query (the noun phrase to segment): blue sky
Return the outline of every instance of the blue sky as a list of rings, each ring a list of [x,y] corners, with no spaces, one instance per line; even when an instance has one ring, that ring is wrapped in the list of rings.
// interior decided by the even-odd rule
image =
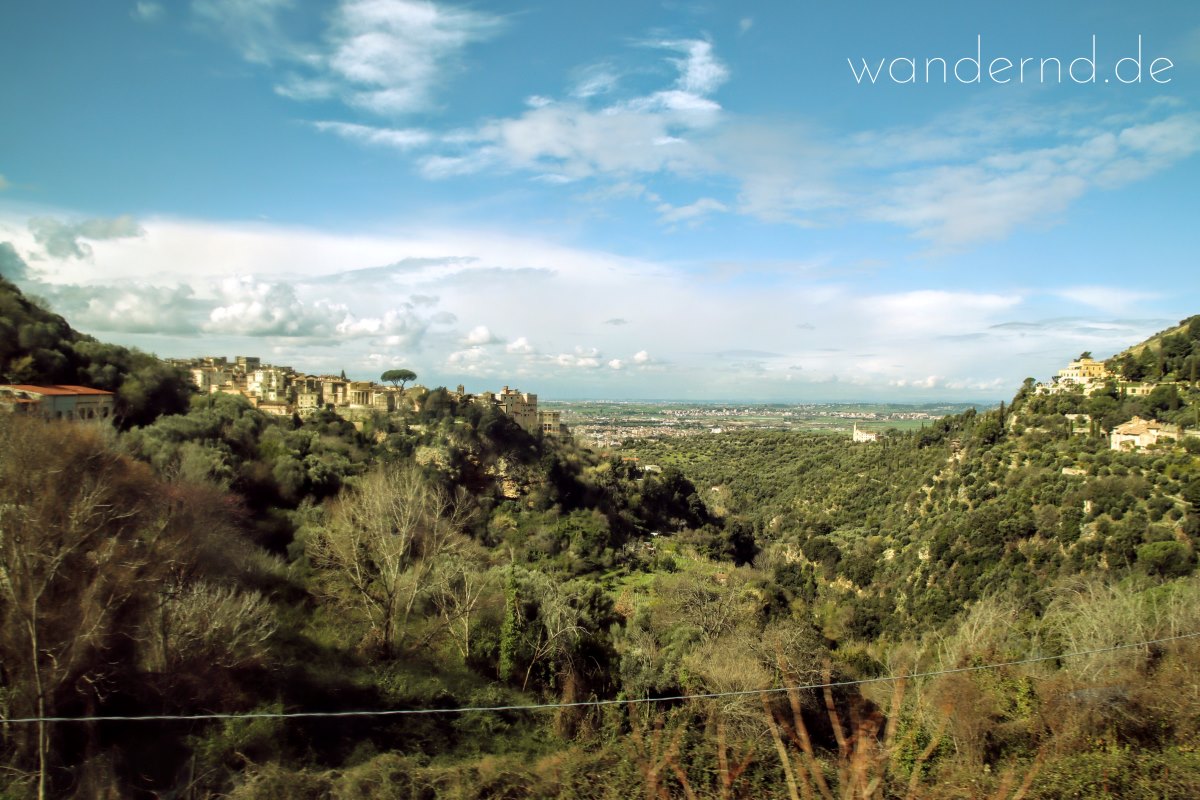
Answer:
[[[169,355],[246,353],[303,369],[371,377],[392,366],[412,367],[426,384],[513,385],[551,397],[819,400],[1009,398],[1025,376],[1046,377],[1083,349],[1109,354],[1200,310],[1195,269],[1200,158],[1200,6],[1175,2],[856,3],[772,2],[449,3],[408,0],[195,0],[14,5],[0,27],[0,243],[0,270],[91,334]],[[864,60],[879,78],[860,80]]]

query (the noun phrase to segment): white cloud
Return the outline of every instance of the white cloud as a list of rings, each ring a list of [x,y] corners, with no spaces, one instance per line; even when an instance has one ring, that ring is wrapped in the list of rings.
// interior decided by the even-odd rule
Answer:
[[[673,42],[665,41],[659,45],[666,48],[673,48],[685,53],[685,58],[673,60],[681,73],[676,85],[679,91],[696,96],[706,96],[716,91],[729,78],[729,72],[726,66],[714,55],[711,43],[703,40],[685,40]]]
[[[604,69],[589,73],[575,88],[569,99],[557,102],[541,96],[522,115],[483,122],[468,133],[459,132],[455,140],[444,139],[441,149],[422,160],[422,170],[427,177],[444,177],[494,169],[518,169],[575,179],[592,175],[648,174],[660,171],[691,172],[704,168],[709,159],[691,140],[691,135],[713,126],[722,107],[710,97],[728,78],[728,68],[714,55],[711,43],[702,40],[669,40],[649,43],[652,47],[680,55],[667,58],[677,74],[671,85],[655,92],[621,99],[614,98],[618,78]],[[611,97],[605,105],[593,106],[591,100]]]
[[[437,320],[420,316],[411,309],[389,309],[377,317],[356,317],[348,312],[335,327],[336,335],[343,337],[382,337],[384,343],[389,346],[418,347],[427,330]]]
[[[219,291],[224,303],[212,309],[205,327],[210,332],[247,336],[328,337],[333,335],[338,325],[347,318],[347,309],[343,306],[324,303],[313,305],[303,303],[297,296],[294,287],[287,283],[274,283],[258,280],[251,276],[238,276],[221,281]]]
[[[491,38],[503,25],[500,16],[423,0],[340,0],[328,17],[328,26],[319,41],[304,41],[287,34],[280,16],[294,8],[294,0],[193,0],[193,12],[203,21],[220,32],[249,62],[284,65],[292,71],[275,87],[278,94],[301,101],[335,98],[348,105],[387,117],[428,109],[434,105],[434,92],[454,70],[456,60],[468,45]]]
[[[427,385],[454,385],[473,375],[554,396],[859,398],[897,392],[987,398],[1011,394],[1026,375],[1047,376],[1082,349],[1104,351],[1165,327],[1161,320],[1114,320],[1109,310],[1130,293],[1115,286],[1055,286],[996,292],[923,288],[885,292],[839,281],[837,269],[790,273],[787,281],[743,281],[736,275],[697,281],[695,265],[640,261],[533,239],[460,228],[345,234],[279,226],[147,219],[144,237],[97,247],[94,265],[69,258],[39,260],[35,292],[91,331],[113,330],[107,337],[172,356],[213,350],[270,353],[268,344],[285,346],[287,361],[300,370],[375,369],[372,353],[415,369]],[[1048,295],[1090,303],[1070,325],[1038,321]],[[507,319],[521,326],[522,335],[503,341],[457,320]],[[34,242],[22,218],[0,218],[0,229],[18,231],[10,249],[19,256]],[[612,309],[637,324],[602,324]],[[594,346],[574,346],[588,334],[598,337]],[[942,381],[933,389],[919,388],[931,375]],[[195,332],[187,341],[164,334]],[[803,309],[804,329],[797,326],[797,309]]]
[[[502,26],[499,16],[417,0],[343,0],[334,12],[324,45],[312,49],[294,76],[279,87],[282,94],[300,99],[335,97],[352,106],[387,116],[428,109],[433,105],[433,92],[446,78],[459,54],[470,44],[490,38]]]
[[[152,2],[138,1],[131,12],[131,16],[135,19],[144,22],[155,22],[163,16],[164,10],[161,4],[156,2]]]
[[[428,131],[417,129],[404,129],[384,128],[333,121],[317,121],[312,124],[319,131],[333,133],[343,138],[357,143],[375,146],[382,146],[404,151],[428,145],[434,138]]]
[[[1020,227],[1054,225],[1082,196],[1142,179],[1200,151],[1200,119],[1167,100],[1149,101],[1142,112],[1100,119],[1081,102],[1053,109],[1026,98],[975,104],[920,124],[834,135],[785,119],[758,120],[726,112],[716,97],[731,73],[707,38],[656,38],[637,43],[637,50],[652,49],[672,71],[656,88],[633,89],[652,69],[622,69],[605,60],[577,70],[562,96],[530,95],[523,110],[447,130],[332,120],[313,123],[317,129],[360,144],[390,148],[410,155],[424,178],[444,179],[486,172],[527,172],[540,184],[565,184],[596,178],[630,187],[660,176],[736,186],[730,197],[709,196],[675,207],[644,186],[640,197],[656,206],[665,224],[695,224],[708,214],[734,211],[768,221],[821,227],[865,220],[898,226],[942,252],[1005,238]],[[507,24],[498,14],[423,0],[337,0],[321,36],[308,42],[286,35],[280,18],[295,7],[292,0],[193,0],[196,15],[225,34],[247,59],[291,70],[276,91],[298,100],[336,100],[386,119],[437,108],[436,92],[453,75],[460,57],[471,45],[496,35]],[[738,20],[741,35],[752,29],[753,17]]]
[[[36,217],[29,220],[28,226],[36,243],[42,247],[47,255],[53,258],[66,258],[85,259],[92,256],[93,248],[87,241],[101,241],[126,238],[135,238],[144,235],[144,231],[139,223],[129,215],[112,218],[94,218],[73,222],[65,222],[53,217]]]
[[[1144,178],[1200,151],[1200,117],[1160,104],[1148,104],[1140,115],[1105,121],[1109,129],[1080,124],[1080,109],[1047,110],[1031,106],[973,109],[938,118],[923,126],[869,131],[839,139],[789,123],[762,123],[726,114],[711,95],[729,75],[706,41],[658,42],[686,55],[671,59],[678,76],[669,88],[595,107],[586,101],[611,95],[586,92],[560,103],[541,98],[536,106],[517,116],[486,121],[453,143],[443,140],[418,162],[425,177],[442,178],[492,170],[533,172],[542,180],[563,183],[596,176],[617,182],[611,189],[596,188],[579,199],[597,201],[639,196],[654,203],[664,224],[694,224],[708,214],[735,211],[769,221],[816,225],[843,224],[849,220],[883,221],[908,230],[938,251],[951,251],[1007,237],[1022,226],[1052,226],[1086,193],[1120,187]],[[633,177],[665,174],[684,179],[733,179],[739,187],[735,204],[711,195],[681,206],[666,203]]]
[[[87,332],[108,333],[191,334],[199,332],[204,306],[196,299],[194,290],[188,285],[164,287],[138,283],[109,286],[45,285],[34,287],[37,292],[46,296],[58,312],[64,314],[72,326]]]
[[[477,172],[488,168],[517,169],[581,178],[592,175],[651,173],[661,170],[687,171],[704,161],[704,155],[685,139],[669,135],[682,127],[690,127],[691,122],[675,114],[652,110],[616,109],[593,111],[571,104],[554,104],[526,111],[522,116],[486,123],[478,132],[485,144],[473,146],[458,154],[438,154],[427,157],[422,164],[423,171],[430,178]]]
[[[245,59],[254,63],[268,64],[281,59],[288,60],[305,58],[304,50],[285,36],[279,25],[278,14],[294,5],[292,0],[192,0],[192,11],[201,21],[217,30],[239,51]]]
[[[892,178],[892,188],[881,194],[868,216],[910,228],[916,236],[930,241],[937,249],[952,249],[1005,237],[1017,227],[1026,224],[1046,225],[1089,190],[1114,188],[1142,178],[1200,150],[1200,118],[1184,113],[1157,122],[1133,124],[1115,131],[1092,131],[1080,137],[1060,132],[1057,143],[1023,148],[1011,144],[962,163],[943,163],[899,173]]]
[[[660,215],[660,221],[667,224],[686,223],[694,225],[699,223],[702,218],[710,214],[728,211],[728,207],[723,203],[712,198],[704,197],[688,205],[680,206],[673,206],[668,203],[661,203],[657,209]]]
[[[478,325],[471,329],[465,338],[465,343],[469,345],[476,346],[488,345],[501,341],[492,334],[488,327],[484,325]]]
[[[516,354],[529,354],[535,352],[535,350],[526,337],[520,337],[507,344],[505,348],[507,353]]]
[[[487,352],[483,347],[475,346],[466,349],[455,351],[449,354],[447,358],[447,362],[452,365],[460,366],[469,365],[479,365],[487,360]]]
[[[1062,289],[1053,293],[1058,296],[1108,313],[1125,313],[1142,302],[1157,299],[1162,296],[1158,293],[1117,287],[1095,286],[1077,286]]]
[[[644,199],[650,202],[657,203],[662,199],[657,194],[649,190],[644,184],[631,181],[620,181],[609,185],[600,187],[578,195],[577,199],[587,202],[604,202],[623,199]]]
[[[570,92],[573,97],[584,99],[611,93],[617,89],[619,82],[619,78],[614,69],[609,64],[600,64],[582,71],[582,75]],[[550,101],[545,98],[541,98],[547,105]]]
[[[1158,169],[1172,162],[1189,156],[1200,150],[1200,144],[1197,140],[1197,132],[1200,120],[1193,114],[1178,114],[1164,120],[1132,126],[1121,131],[1119,135],[1119,144],[1142,156],[1144,160],[1142,166],[1148,169]]]
[[[561,367],[572,369],[596,369],[602,365],[602,356],[599,350],[595,348],[576,347],[573,353],[562,353],[552,358],[554,363]]]
[[[1022,304],[1021,294],[1002,294],[939,290],[914,290],[887,294],[857,295],[852,302],[857,313],[870,321],[871,334],[892,338],[952,334],[977,330],[979,321],[993,315],[1006,312]]]
[[[6,179],[3,174],[0,174],[0,191],[3,191],[9,188],[11,185]]]
[[[442,312],[426,316],[418,313],[412,303],[400,308],[390,308],[377,315],[353,313],[346,304],[331,302],[323,297],[310,302],[301,298],[295,285],[288,282],[275,282],[251,276],[236,276],[222,280],[217,287],[218,298],[203,327],[209,333],[256,337],[320,338],[331,342],[361,340],[388,346],[418,349],[430,326],[453,323],[453,315]]]
[[[935,375],[931,375],[924,378],[911,379],[903,378],[892,381],[891,385],[898,387],[911,387],[925,389],[933,389],[942,383],[942,379]]]

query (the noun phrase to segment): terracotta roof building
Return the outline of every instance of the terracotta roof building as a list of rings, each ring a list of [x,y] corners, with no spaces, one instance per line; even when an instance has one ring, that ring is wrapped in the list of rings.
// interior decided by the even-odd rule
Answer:
[[[115,409],[115,396],[112,392],[76,385],[39,385],[13,384],[0,386],[0,410],[21,413],[29,413],[48,419],[86,420],[95,419],[112,419]]]
[[[1131,420],[1112,429],[1110,436],[1110,446],[1112,450],[1133,449],[1140,449],[1155,444],[1164,439],[1176,440],[1177,436],[1175,432],[1168,429],[1167,424],[1154,420],[1145,420],[1136,416]]]

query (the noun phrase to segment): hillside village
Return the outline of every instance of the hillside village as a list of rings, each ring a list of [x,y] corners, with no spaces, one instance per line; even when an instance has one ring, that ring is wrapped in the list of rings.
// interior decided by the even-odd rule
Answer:
[[[237,356],[230,360],[219,355],[184,359],[167,359],[168,363],[186,371],[199,391],[205,394],[223,393],[243,396],[259,411],[277,416],[309,417],[322,410],[333,410],[345,419],[359,424],[373,413],[393,413],[409,407],[417,411],[428,390],[418,384],[405,389],[403,380],[390,386],[368,381],[349,380],[345,375],[310,375],[298,372],[291,367],[263,363],[259,357]],[[468,394],[462,384],[449,393],[454,399],[494,405],[529,433],[541,432],[552,437],[563,433],[560,411],[539,410],[537,395],[504,387],[498,392]]]
[[[1058,372],[1050,382],[1036,383],[1033,388],[1036,395],[1080,394],[1085,397],[1115,391],[1118,396],[1132,398],[1148,398],[1161,387],[1173,387],[1176,391],[1186,388],[1189,383],[1173,380],[1124,380],[1104,362],[1093,359],[1089,353],[1084,353]],[[1182,424],[1172,425],[1156,420],[1135,416],[1129,420],[1112,428],[1108,433],[1110,448],[1114,450],[1139,450],[1162,443],[1182,441],[1184,437],[1200,435],[1200,431],[1188,431]],[[1074,432],[1086,433],[1092,421],[1088,414],[1068,414]]]

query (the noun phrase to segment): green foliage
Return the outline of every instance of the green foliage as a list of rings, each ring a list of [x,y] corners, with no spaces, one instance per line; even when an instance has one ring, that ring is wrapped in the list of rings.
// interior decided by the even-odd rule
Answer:
[[[1071,797],[1118,797],[1124,800],[1158,800],[1165,797],[1200,797],[1200,755],[1194,749],[1174,748],[1161,752],[1146,751],[1142,749],[1121,748],[1069,755],[1055,760],[1041,769],[1035,777],[1028,797],[1038,800]]]
[[[187,375],[152,356],[138,351],[97,341],[72,329],[63,318],[44,309],[24,297],[16,286],[0,277],[0,383],[84,385],[117,393],[117,418],[123,428],[145,425],[162,415],[185,411],[193,389]]]
[[[1137,563],[1151,575],[1167,578],[1180,577],[1191,573],[1194,568],[1196,560],[1194,552],[1188,547],[1177,541],[1158,541],[1136,546]]]
[[[46,751],[54,772],[50,792],[121,796],[482,797],[784,796],[786,776],[766,721],[772,713],[793,778],[820,771],[841,795],[858,746],[892,771],[879,786],[886,796],[939,798],[998,795],[1038,765],[1028,797],[1195,795],[1200,719],[1193,641],[1118,651],[1116,644],[1198,630],[1200,615],[1195,549],[1200,542],[1200,462],[1184,446],[1132,453],[1112,452],[1098,428],[1135,411],[1181,417],[1194,412],[1195,395],[1183,385],[1132,401],[1116,393],[1037,395],[1028,380],[1008,407],[953,416],[866,445],[829,435],[757,430],[634,442],[618,453],[598,454],[566,438],[531,436],[498,411],[440,389],[409,389],[401,410],[353,425],[327,410],[304,421],[271,419],[232,395],[197,396],[171,416],[173,375],[154,360],[93,342],[11,291],[0,294],[0,362],[6,370],[118,387],[134,429],[124,432],[0,419],[0,547],[8,565],[61,563],[46,604],[32,614],[22,591],[0,596],[0,715],[29,714],[37,704],[34,660],[47,687],[47,709],[61,714],[279,710],[432,709],[735,692],[721,699],[674,699],[650,706],[220,722],[52,730]],[[1194,366],[1200,317],[1129,356],[1131,372],[1175,374]],[[897,683],[887,682],[759,698],[759,690],[823,682],[946,670],[1074,651],[1090,655]],[[38,737],[0,725],[0,759],[16,795],[37,772]],[[60,563],[39,549],[62,542],[80,519],[99,520]],[[1093,413],[1093,425],[1072,425],[1064,414]],[[805,726],[814,746],[812,765],[798,737]],[[27,642],[30,616],[40,644]]]
[[[404,384],[417,378],[416,373],[408,369],[392,369],[384,372],[381,376],[381,380],[403,388]]]
[[[1200,349],[1200,316],[1193,316],[1181,321],[1175,328],[1157,334],[1146,342],[1128,350],[1105,363],[1109,369],[1118,372],[1124,380],[1135,381],[1185,380],[1195,383],[1194,374]]]
[[[519,663],[526,659],[523,650],[522,627],[523,617],[520,605],[523,602],[519,594],[519,589],[515,572],[510,571],[505,585],[504,604],[504,611],[500,630],[498,672],[499,676],[502,680],[512,682],[517,676]]]

